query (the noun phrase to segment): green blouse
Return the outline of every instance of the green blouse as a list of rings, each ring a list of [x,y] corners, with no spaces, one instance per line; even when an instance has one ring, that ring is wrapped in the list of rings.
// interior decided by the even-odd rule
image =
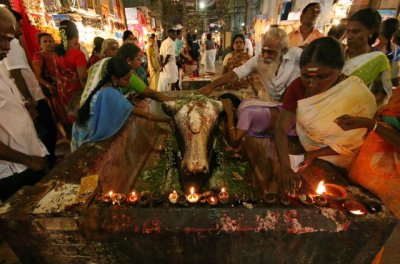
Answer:
[[[125,94],[129,93],[133,91],[140,94],[141,93],[142,93],[147,86],[136,74],[132,74],[131,77],[129,86],[123,89],[122,90],[124,94]]]

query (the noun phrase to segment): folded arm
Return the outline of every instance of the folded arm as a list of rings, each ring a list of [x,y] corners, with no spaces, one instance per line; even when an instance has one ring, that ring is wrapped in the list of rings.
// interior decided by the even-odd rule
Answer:
[[[44,168],[45,166],[45,158],[43,157],[33,156],[27,155],[21,152],[15,150],[5,145],[4,143],[0,142],[0,158],[1,160],[5,160],[11,162],[22,164],[34,170],[39,170]]]

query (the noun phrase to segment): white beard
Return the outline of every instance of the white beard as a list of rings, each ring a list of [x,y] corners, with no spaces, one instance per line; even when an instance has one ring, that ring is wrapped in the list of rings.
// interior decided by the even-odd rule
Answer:
[[[257,66],[257,70],[264,80],[272,80],[275,76],[276,70],[277,70],[279,66],[276,62],[272,62],[268,64],[263,61],[264,60],[259,60]]]

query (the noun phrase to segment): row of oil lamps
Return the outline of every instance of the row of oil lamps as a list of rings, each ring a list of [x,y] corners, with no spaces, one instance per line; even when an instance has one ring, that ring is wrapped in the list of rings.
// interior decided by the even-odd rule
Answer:
[[[303,194],[297,195],[291,198],[296,198],[306,205],[310,205],[315,204],[319,206],[327,206],[329,200],[338,201],[351,215],[363,215],[367,213],[367,209],[362,204],[355,200],[347,198],[347,191],[342,187],[335,184],[325,184],[321,180],[316,190],[316,194]],[[221,190],[217,196],[212,192],[209,191],[202,194],[196,194],[194,187],[191,187],[189,195],[179,195],[175,190],[169,194],[168,199],[170,203],[174,204],[178,203],[183,204],[187,202],[194,204],[198,203],[203,204],[208,204],[213,206],[219,203],[224,204],[229,201],[229,194],[225,188],[221,188]],[[127,195],[110,191],[110,192],[99,196],[98,200],[104,203],[120,204],[126,201],[129,204],[133,205],[135,204],[146,205],[150,203],[150,199],[156,202],[161,202],[163,197],[156,195],[150,197],[133,192]],[[269,193],[265,195],[263,200],[268,204],[272,204],[275,203],[278,197],[276,194]],[[280,196],[280,202],[284,205],[290,205],[290,200],[288,196]],[[245,201],[246,199],[238,194],[236,194],[234,198],[239,201]]]
[[[196,193],[194,187],[191,187],[189,195],[179,195],[175,190],[169,194],[168,199],[172,204],[180,203],[184,203],[187,201],[192,204],[198,203],[198,202],[203,204],[207,203],[212,206],[219,203],[224,204],[229,201],[229,194],[225,188],[221,188],[221,190],[217,197],[211,192],[206,192],[200,195]],[[142,205],[146,205],[150,202],[149,198],[145,195],[141,195],[135,192],[133,192],[127,195],[119,193],[113,193],[111,190],[109,193],[103,194],[99,196],[98,200],[104,203],[110,203],[119,205],[124,202],[133,205],[137,203]],[[156,201],[162,198],[157,196],[151,197],[151,199]]]

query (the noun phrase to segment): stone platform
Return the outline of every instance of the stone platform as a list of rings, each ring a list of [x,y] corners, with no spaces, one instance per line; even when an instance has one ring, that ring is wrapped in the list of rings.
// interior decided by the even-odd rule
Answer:
[[[384,206],[380,212],[359,217],[351,216],[342,209],[339,203],[333,203],[328,207],[306,206],[294,200],[291,205],[285,206],[279,203],[268,205],[255,199],[254,209],[230,204],[211,207],[206,205],[177,206],[167,203],[143,208],[126,204],[110,206],[99,203],[94,196],[82,205],[66,206],[65,197],[48,201],[50,212],[37,213],[38,205],[49,193],[59,191],[67,186],[79,186],[81,177],[93,174],[99,174],[99,184],[96,194],[110,190],[127,194],[134,188],[135,182],[162,130],[157,124],[132,117],[121,131],[111,139],[98,143],[85,145],[65,160],[36,186],[23,188],[0,207],[0,231],[7,242],[23,263],[185,263],[189,262],[198,263],[370,263],[391,233],[398,220]],[[376,200],[372,195],[357,187],[349,184],[326,163],[318,162],[306,172],[310,186],[322,179],[322,169],[325,173],[326,181],[341,184],[353,198],[365,203]]]

